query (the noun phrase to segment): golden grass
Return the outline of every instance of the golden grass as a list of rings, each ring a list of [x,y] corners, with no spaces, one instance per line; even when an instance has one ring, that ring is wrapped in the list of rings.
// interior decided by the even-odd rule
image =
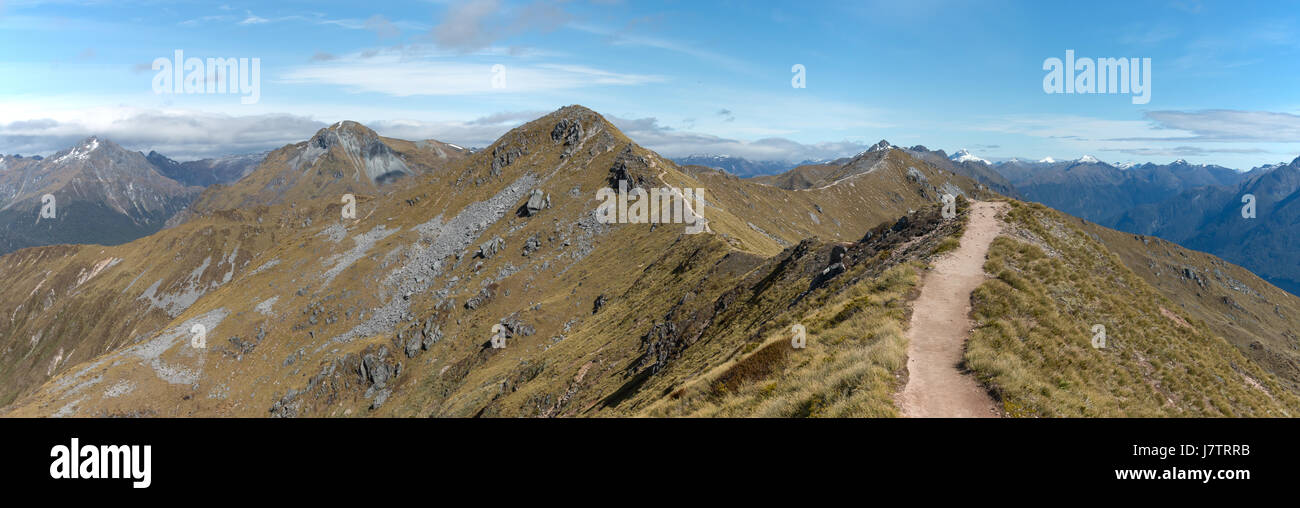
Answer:
[[[1197,321],[1180,316],[1194,327],[1188,328],[1161,314],[1161,307],[1181,314],[1175,306],[1122,264],[1116,256],[1053,211],[1040,206],[1013,202],[1007,221],[1030,240],[999,237],[992,246],[984,269],[997,277],[980,286],[972,296],[976,326],[965,352],[966,364],[1001,398],[1010,415],[1064,417],[1170,416],[1289,416],[1297,414],[1300,402],[1275,379]],[[1106,346],[1099,349],[1092,345],[1095,325],[1105,326]],[[1249,379],[1259,380],[1260,387],[1253,387]]]
[[[785,327],[769,337],[750,354],[723,364],[713,376],[707,376],[677,391],[669,399],[649,409],[649,416],[866,417],[891,417],[899,415],[892,398],[898,387],[896,375],[906,364],[906,339],[903,331],[907,317],[906,295],[917,285],[919,263],[894,266],[873,279],[866,280],[844,292],[830,304],[815,309],[801,321],[807,328],[807,347],[797,350],[791,346],[789,328]]]

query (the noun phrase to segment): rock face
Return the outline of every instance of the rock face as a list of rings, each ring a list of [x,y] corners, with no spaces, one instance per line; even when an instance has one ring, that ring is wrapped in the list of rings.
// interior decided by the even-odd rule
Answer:
[[[843,246],[835,245],[830,251],[828,264],[814,279],[810,286],[812,288],[819,288],[824,286],[830,280],[847,270],[843,260],[846,250]]]
[[[556,125],[551,133],[552,140],[559,143],[563,143],[563,149],[561,153],[561,158],[568,158],[582,141],[583,134],[583,130],[581,125],[578,121],[567,118],[562,118]]]
[[[394,340],[394,345],[402,349],[407,358],[413,358],[419,355],[422,351],[426,351],[443,339],[443,333],[440,326],[437,322],[437,314],[424,319],[422,327],[418,322],[398,332]]]
[[[309,414],[331,406],[346,398],[360,396],[366,399],[373,399],[369,407],[373,410],[381,406],[391,392],[390,382],[401,375],[404,365],[394,357],[386,346],[371,345],[360,353],[350,353],[325,364],[317,374],[312,377],[302,389],[290,389],[273,404],[269,411],[271,417],[295,417],[301,414]]]
[[[507,333],[506,337],[523,336],[532,336],[535,332],[535,328],[522,321],[519,317],[517,312],[500,320]]]
[[[347,121],[337,123],[318,132],[298,156],[290,162],[294,169],[309,169],[318,159],[336,149],[336,155],[351,162],[354,167],[365,175],[343,175],[353,176],[358,179],[362,177],[373,183],[380,183],[400,176],[414,173],[396,152],[380,140],[379,136],[372,130],[356,122]]]
[[[648,161],[642,156],[635,154],[631,144],[627,144],[617,157],[614,164],[609,170],[610,174],[608,181],[611,189],[619,189],[619,181],[626,181],[628,189],[646,186],[647,179],[641,173],[648,165]]]
[[[500,176],[502,168],[506,167],[527,153],[525,148],[512,144],[504,144],[494,147],[491,171],[492,176]]]

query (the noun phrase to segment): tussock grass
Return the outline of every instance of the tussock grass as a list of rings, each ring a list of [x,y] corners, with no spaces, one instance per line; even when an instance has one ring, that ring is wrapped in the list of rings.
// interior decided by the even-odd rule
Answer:
[[[907,317],[906,295],[917,285],[919,262],[896,266],[843,292],[837,299],[805,316],[802,322],[807,328],[807,347],[800,350],[792,348],[787,327],[770,336],[751,353],[720,366],[715,373],[676,391],[670,398],[648,411],[651,416],[861,417],[890,417],[899,415],[892,399],[898,388],[896,373],[906,365],[906,339],[903,331]]]
[[[966,363],[1002,400],[1009,415],[1057,417],[1244,416],[1289,416],[1300,414],[1300,401],[1267,373],[1198,321],[1191,319],[1122,264],[1114,254],[1052,210],[1015,202],[1007,220],[1024,238],[998,237],[992,246],[984,269],[997,277],[981,285],[971,296],[976,327],[967,346]],[[1094,325],[1106,327],[1106,348],[1093,348]],[[1189,328],[1161,314],[1162,307],[1193,325]]]
[[[957,250],[960,246],[960,241],[958,238],[950,237],[943,240],[935,249],[935,254],[942,254],[951,251]]]

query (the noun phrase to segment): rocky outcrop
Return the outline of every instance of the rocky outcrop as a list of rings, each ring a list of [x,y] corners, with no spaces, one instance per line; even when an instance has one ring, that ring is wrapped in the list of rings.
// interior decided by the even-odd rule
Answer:
[[[550,195],[545,193],[539,189],[533,190],[525,204],[517,210],[517,215],[521,217],[529,217],[537,215],[541,211],[550,207],[551,205]]]
[[[494,256],[499,252],[505,248],[505,240],[498,236],[484,243],[479,245],[478,249],[474,257],[485,259],[489,259]]]
[[[272,417],[291,417],[315,415],[348,398],[370,400],[369,409],[378,409],[390,395],[392,382],[401,375],[403,364],[394,357],[386,346],[370,345],[359,354],[350,353],[327,364],[301,389],[290,389],[273,404],[269,411]]]
[[[558,143],[563,143],[563,148],[561,154],[561,158],[568,158],[581,142],[583,135],[583,130],[580,122],[567,118],[563,118],[556,124],[551,133],[552,140]]]

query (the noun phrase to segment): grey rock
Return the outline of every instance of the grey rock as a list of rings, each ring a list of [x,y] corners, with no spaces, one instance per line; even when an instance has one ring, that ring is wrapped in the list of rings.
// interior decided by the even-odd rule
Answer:
[[[540,241],[537,235],[534,235],[527,240],[522,251],[522,255],[526,257],[540,249],[541,245]]]
[[[579,122],[568,118],[564,118],[559,121],[553,129],[551,133],[552,140],[557,143],[562,142],[564,147],[561,154],[561,158],[568,158],[581,142],[583,135],[583,128]]]
[[[539,189],[534,189],[524,206],[519,211],[519,216],[534,216],[542,210],[550,207],[550,196]]]
[[[484,259],[489,259],[505,247],[505,240],[498,236],[480,245],[475,256]]]

